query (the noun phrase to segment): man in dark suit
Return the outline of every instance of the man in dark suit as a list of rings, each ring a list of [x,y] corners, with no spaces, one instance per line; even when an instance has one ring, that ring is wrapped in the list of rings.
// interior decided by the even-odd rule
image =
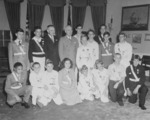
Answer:
[[[46,56],[46,60],[47,59],[51,60],[54,64],[54,69],[57,70],[58,70],[58,66],[60,61],[58,51],[58,39],[55,35],[55,29],[53,25],[48,25],[47,28],[47,33],[48,33],[44,38],[45,41],[44,48]]]

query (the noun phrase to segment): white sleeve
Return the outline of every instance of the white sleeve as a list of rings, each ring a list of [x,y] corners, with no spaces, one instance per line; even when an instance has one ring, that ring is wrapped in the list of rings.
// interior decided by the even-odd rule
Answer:
[[[55,71],[55,81],[56,79],[55,83],[57,88],[59,89],[60,88],[59,85],[58,77],[58,73],[59,72]]]
[[[131,60],[132,56],[132,46],[129,44],[126,50],[126,54],[125,57],[129,62]]]
[[[96,60],[99,59],[99,46],[97,42],[95,48],[96,46]]]
[[[81,52],[79,47],[77,50],[76,61],[76,62],[78,69],[80,66],[80,54]]]
[[[115,53],[119,53],[118,48],[118,44],[116,43],[114,47],[114,51]]]
[[[37,81],[36,77],[32,72],[29,77],[29,80],[32,86],[35,87],[43,87],[43,83],[42,85],[41,83]]]

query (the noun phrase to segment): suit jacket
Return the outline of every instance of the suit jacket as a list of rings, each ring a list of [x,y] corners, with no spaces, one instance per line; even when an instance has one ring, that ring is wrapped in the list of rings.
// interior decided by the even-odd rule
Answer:
[[[23,72],[22,73],[20,78],[17,82],[12,73],[8,75],[6,80],[5,89],[6,93],[13,96],[15,95],[15,93],[11,87],[14,83],[20,82],[24,88],[25,85],[26,87],[27,76],[27,72],[25,71]],[[19,89],[18,88],[18,90],[19,90]]]
[[[67,58],[71,59],[74,65],[75,65],[77,51],[78,45],[79,47],[78,41],[75,37],[71,37],[71,39],[67,39],[69,38],[66,36],[64,37],[62,37],[59,42],[59,54],[61,62],[64,58]]]
[[[59,42],[57,37],[55,35],[54,38],[54,43],[53,40],[48,36],[50,35],[46,35],[44,38],[45,42],[44,46],[44,50],[46,55],[46,59],[50,59],[53,63],[54,64],[54,68],[57,67],[58,67],[60,59],[59,60],[58,47],[58,42]]]
[[[9,43],[8,47],[8,51],[9,65],[11,71],[13,71],[13,65],[17,62],[21,62],[23,65],[23,69],[25,70],[29,69],[29,65],[28,52],[28,48],[29,44],[26,42],[22,42],[22,45],[21,45],[24,52],[25,53],[22,52],[19,46],[20,45],[18,45],[13,41]]]

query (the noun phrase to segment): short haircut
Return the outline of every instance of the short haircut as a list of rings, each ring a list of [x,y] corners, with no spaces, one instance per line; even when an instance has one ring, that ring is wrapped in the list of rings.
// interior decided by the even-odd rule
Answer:
[[[53,65],[53,62],[49,59],[46,60],[46,65],[51,64]]]
[[[72,26],[71,25],[67,25],[65,28],[65,31],[67,27],[70,27],[72,30]]]
[[[81,40],[83,37],[86,37],[88,40],[88,36],[86,34],[82,34],[81,36]]]
[[[126,34],[124,32],[120,32],[119,35],[119,36],[122,35],[126,37]]]
[[[95,31],[91,29],[89,29],[88,31],[88,35],[90,31],[91,32],[94,34],[95,34]]]
[[[69,67],[72,68],[73,66],[73,61],[72,63],[71,59],[67,58],[64,58],[61,63],[60,69],[61,67],[61,69],[65,68],[65,63],[66,61],[70,61],[71,66]]]
[[[52,27],[54,27],[54,25],[48,25],[47,28]]]
[[[107,28],[108,27],[104,24],[103,23],[100,27],[100,29],[103,27]]]
[[[104,32],[103,36],[107,35],[110,36],[110,33],[108,32]]]
[[[121,58],[121,54],[119,53],[115,53],[114,58],[116,56],[120,56]]]
[[[24,33],[24,30],[22,28],[18,28],[18,30],[17,28],[15,33],[22,32]]]
[[[39,65],[40,67],[40,63],[38,62],[34,62],[32,66],[33,68],[35,65]]]
[[[13,67],[15,68],[22,67],[23,67],[22,63],[18,62],[16,62]]]
[[[34,28],[34,32],[39,29],[42,30],[40,26],[37,26]]]
[[[75,28],[77,29],[79,27],[83,28],[84,27],[80,24],[78,24]]]
[[[103,61],[99,59],[95,61],[95,68],[98,69],[97,65],[99,64],[103,65]]]
[[[88,67],[85,65],[83,65],[81,69],[80,68],[81,74],[84,70],[88,70]]]
[[[132,61],[136,59],[138,60],[142,60],[141,59],[139,55],[133,55],[132,60]]]

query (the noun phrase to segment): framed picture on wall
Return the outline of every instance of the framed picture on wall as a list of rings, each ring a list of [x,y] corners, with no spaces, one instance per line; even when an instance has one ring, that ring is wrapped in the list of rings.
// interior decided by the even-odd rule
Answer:
[[[136,33],[132,34],[132,43],[135,43],[140,44],[141,43],[142,35],[142,34],[141,34]]]
[[[123,31],[129,31],[144,30],[148,30],[149,13],[149,5],[138,5],[140,6],[135,6],[123,7],[122,10],[122,14],[121,29]]]
[[[146,33],[148,34],[145,34],[145,41],[150,41],[150,34]]]

